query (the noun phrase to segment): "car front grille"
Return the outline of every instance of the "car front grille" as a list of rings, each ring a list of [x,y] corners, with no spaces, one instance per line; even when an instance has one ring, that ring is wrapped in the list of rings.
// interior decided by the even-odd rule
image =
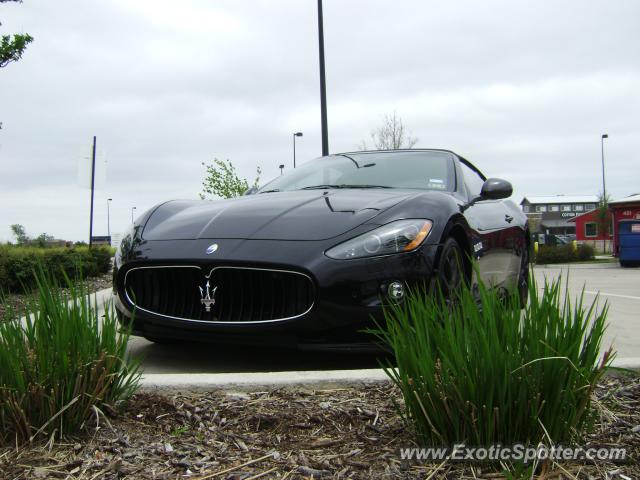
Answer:
[[[141,310],[158,315],[179,319],[207,322],[241,323],[246,322],[263,322],[283,320],[300,316],[312,309],[315,294],[313,282],[306,274],[282,270],[236,267],[222,267],[208,268],[196,266],[154,266],[132,268],[125,273],[124,287],[126,296],[131,305]],[[207,292],[207,281],[209,285],[210,298],[215,301],[208,312],[202,301]]]

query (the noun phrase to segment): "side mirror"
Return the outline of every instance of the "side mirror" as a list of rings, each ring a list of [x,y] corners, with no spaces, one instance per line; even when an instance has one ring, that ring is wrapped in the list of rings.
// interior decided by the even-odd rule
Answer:
[[[513,192],[513,188],[510,182],[502,179],[496,178],[488,178],[484,183],[482,187],[480,195],[482,199],[489,199],[494,200],[507,198],[511,196]]]
[[[256,193],[259,189],[258,187],[254,186],[252,186],[243,193],[244,196],[248,195],[252,195]]]

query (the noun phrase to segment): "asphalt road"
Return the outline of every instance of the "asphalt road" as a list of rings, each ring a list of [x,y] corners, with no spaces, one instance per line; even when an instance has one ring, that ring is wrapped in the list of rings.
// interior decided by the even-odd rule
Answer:
[[[622,268],[616,263],[607,263],[603,264],[580,264],[567,267],[537,267],[535,273],[539,285],[543,283],[545,277],[552,278],[562,275],[563,282],[568,279],[568,287],[573,297],[579,295],[584,287],[584,300],[586,305],[596,300],[601,305],[606,301],[609,307],[608,318],[609,326],[604,336],[603,348],[613,345],[618,358],[640,358],[640,268]]]
[[[371,368],[379,367],[378,359],[373,355],[299,352],[249,348],[222,348],[205,344],[185,343],[170,345],[157,345],[135,336],[130,342],[131,353],[142,358],[144,373],[205,373],[322,370]],[[564,279],[568,278],[568,286],[573,297],[579,294],[584,285],[586,302],[594,301],[600,291],[599,302],[607,301],[609,305],[609,325],[603,348],[612,343],[618,352],[618,358],[640,357],[640,269],[622,269],[616,264],[583,264],[566,267],[537,267],[534,272],[539,284],[543,283],[545,277],[554,278],[562,274]]]

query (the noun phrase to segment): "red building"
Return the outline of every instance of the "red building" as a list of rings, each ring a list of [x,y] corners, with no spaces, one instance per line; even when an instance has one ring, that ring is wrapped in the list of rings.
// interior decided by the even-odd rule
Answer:
[[[618,233],[621,222],[627,222],[635,220],[640,220],[640,194],[635,194],[625,198],[609,202],[609,208],[613,215],[614,222],[613,239],[613,252],[617,255],[619,248],[619,240]]]
[[[619,234],[621,222],[635,221],[640,220],[640,194],[636,194],[622,199],[609,202],[609,209],[611,217],[611,223],[608,234],[603,234],[600,227],[597,210],[591,210],[568,220],[576,225],[576,240],[582,242],[590,244],[598,248],[603,248],[617,256],[619,249]]]
[[[613,237],[612,232],[614,231],[612,225],[610,225],[607,233],[602,232],[602,230],[598,216],[598,211],[596,208],[595,210],[591,210],[568,220],[568,222],[572,222],[576,224],[575,232],[577,241],[591,244],[595,247],[597,245],[602,246],[605,241],[605,249],[610,250],[610,243]],[[609,213],[610,222],[613,218]]]

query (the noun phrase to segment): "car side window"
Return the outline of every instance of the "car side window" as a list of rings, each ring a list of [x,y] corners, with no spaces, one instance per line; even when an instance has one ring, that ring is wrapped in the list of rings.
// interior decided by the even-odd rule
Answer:
[[[475,171],[470,168],[462,162],[460,162],[461,169],[464,177],[464,182],[468,193],[471,198],[479,196],[483,185],[484,181],[480,175]]]

